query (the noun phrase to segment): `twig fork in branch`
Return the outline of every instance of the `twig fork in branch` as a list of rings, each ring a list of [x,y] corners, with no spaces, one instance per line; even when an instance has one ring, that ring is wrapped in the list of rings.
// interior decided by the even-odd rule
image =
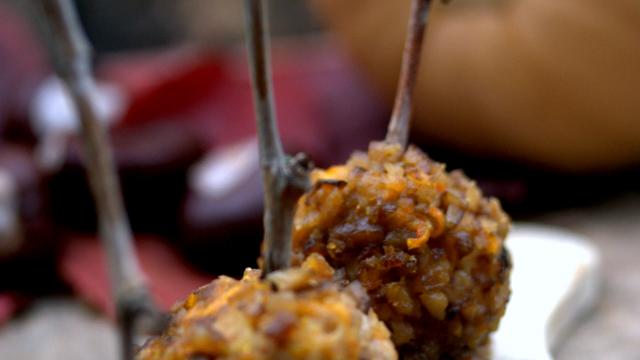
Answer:
[[[265,246],[264,251],[264,273],[289,267],[291,252],[291,236],[293,217],[298,197],[309,187],[308,172],[310,164],[303,155],[288,157],[283,150],[276,123],[270,63],[268,18],[264,0],[245,0],[247,42],[259,141],[260,159],[265,194],[264,235]]]

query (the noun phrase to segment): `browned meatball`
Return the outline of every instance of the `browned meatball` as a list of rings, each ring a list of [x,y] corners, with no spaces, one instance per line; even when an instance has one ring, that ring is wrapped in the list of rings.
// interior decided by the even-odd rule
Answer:
[[[346,165],[315,171],[312,176],[314,183],[313,189],[300,199],[293,233],[294,263],[301,263],[306,255],[321,253],[347,283],[356,279],[366,288],[377,316],[389,326],[394,343],[405,358],[425,358],[458,357],[485,343],[490,333],[496,329],[509,298],[510,257],[503,243],[511,223],[497,200],[484,198],[476,184],[459,171],[447,173],[444,165],[433,161],[414,146],[403,152],[400,146],[379,142],[371,144],[368,153],[355,152]]]
[[[277,359],[382,359],[398,359],[387,329],[371,309],[366,315],[359,307],[366,306],[366,294],[363,289],[358,295],[358,285],[341,292],[332,280],[334,271],[320,255],[308,257],[300,267],[272,273],[264,280],[260,280],[260,271],[248,269],[240,281],[224,276],[197,290],[173,310],[172,322],[164,334],[148,341],[137,355],[138,360],[163,359],[240,359],[244,360]]]

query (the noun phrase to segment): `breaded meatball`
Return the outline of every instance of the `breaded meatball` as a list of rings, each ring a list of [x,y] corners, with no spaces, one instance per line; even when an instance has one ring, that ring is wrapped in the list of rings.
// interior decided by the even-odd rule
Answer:
[[[240,359],[244,360],[277,359],[354,359],[397,359],[397,354],[390,339],[390,333],[371,309],[366,314],[362,308],[368,303],[366,292],[357,285],[338,291],[338,285],[331,281],[334,271],[320,255],[311,255],[299,267],[271,273],[263,281],[260,270],[247,269],[242,279],[238,280],[223,276],[194,292],[182,303],[175,307],[170,327],[160,336],[149,340],[137,354],[137,359]]]
[[[511,263],[504,241],[511,223],[496,199],[484,197],[476,184],[459,171],[447,173],[444,165],[431,160],[417,148],[411,146],[405,151],[398,145],[374,141],[367,153],[355,152],[346,165],[315,171],[312,176],[313,188],[300,199],[296,213],[293,237],[294,263],[301,263],[306,257],[316,253],[323,255],[345,283],[358,280],[368,292],[374,310],[392,331],[392,338],[402,357],[431,359],[462,356],[486,342],[490,333],[496,329],[510,296],[509,279]]]

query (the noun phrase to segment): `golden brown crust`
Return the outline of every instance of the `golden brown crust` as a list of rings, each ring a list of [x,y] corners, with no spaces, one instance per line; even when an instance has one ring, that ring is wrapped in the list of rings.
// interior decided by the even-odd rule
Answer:
[[[138,360],[160,359],[164,360],[191,359],[244,359],[248,360],[275,359],[398,359],[389,332],[372,311],[366,314],[359,309],[357,301],[332,283],[333,270],[320,255],[307,258],[301,267],[271,273],[266,280],[260,280],[260,271],[248,269],[240,281],[223,276],[194,292],[181,304],[175,307],[171,324],[164,335],[149,340],[137,355]]]
[[[373,142],[367,153],[355,153],[346,165],[334,167],[313,173],[314,187],[299,202],[294,231],[294,262],[300,263],[308,254],[321,253],[346,282],[359,280],[369,293],[373,308],[391,330],[392,338],[405,357],[437,358],[443,355],[457,356],[486,342],[489,333],[496,329],[509,297],[510,258],[503,244],[510,222],[497,200],[484,198],[477,186],[460,172],[446,173],[443,165],[431,160],[417,148],[411,147],[404,153],[399,146]]]

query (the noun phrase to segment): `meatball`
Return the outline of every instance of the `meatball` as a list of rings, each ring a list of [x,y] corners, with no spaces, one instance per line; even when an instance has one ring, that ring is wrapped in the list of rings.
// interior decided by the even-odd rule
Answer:
[[[368,303],[366,292],[358,283],[339,292],[337,283],[331,281],[334,271],[320,255],[312,255],[305,260],[300,267],[275,272],[262,279],[260,270],[247,269],[242,279],[238,280],[224,276],[197,290],[173,310],[171,323],[165,333],[148,341],[137,354],[137,359],[256,359],[397,359],[397,354],[390,339],[390,333],[371,309],[366,314],[362,310]]]
[[[463,356],[487,342],[489,334],[496,329],[510,296],[509,279],[511,263],[504,241],[511,223],[496,199],[484,197],[478,187],[460,171],[446,172],[445,166],[430,159],[416,147],[411,146],[405,151],[398,145],[374,141],[367,152],[355,152],[346,164],[312,173],[313,188],[300,199],[295,217],[293,236],[293,262],[300,263],[310,254],[320,253],[336,270],[336,276],[346,283],[358,280],[368,292],[373,309],[391,331],[393,340],[403,358],[440,358]]]

